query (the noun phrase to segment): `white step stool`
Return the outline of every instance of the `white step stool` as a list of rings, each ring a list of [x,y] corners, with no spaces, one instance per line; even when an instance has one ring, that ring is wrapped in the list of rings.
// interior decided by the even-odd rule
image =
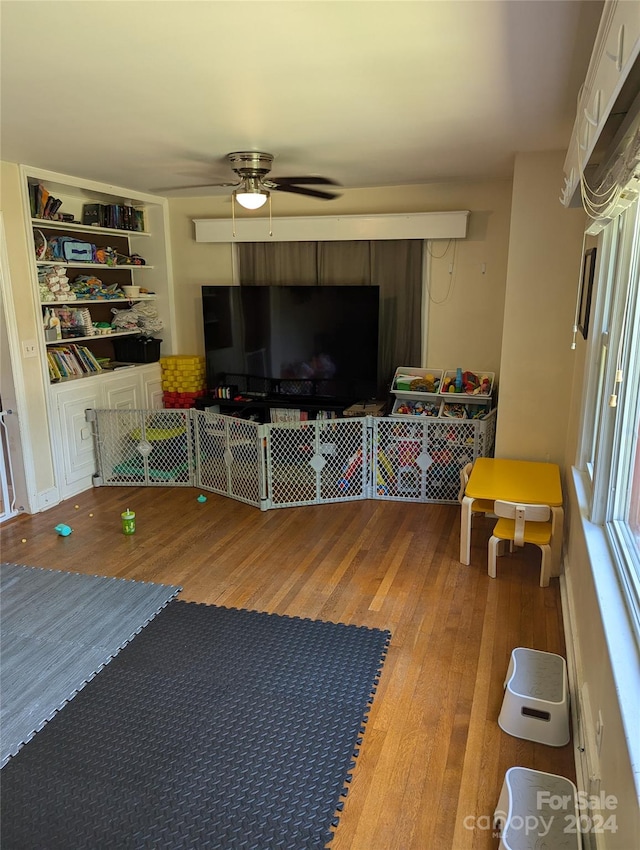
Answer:
[[[552,746],[564,746],[570,741],[568,683],[566,662],[562,656],[529,648],[517,647],[512,652],[505,684],[505,693],[498,721],[500,728],[516,737]]]
[[[572,781],[560,776],[521,767],[513,767],[507,770],[494,817],[494,827],[500,829],[501,835],[498,850],[538,850],[543,847],[555,850],[580,850],[581,845],[580,828],[580,814],[577,797],[577,789]]]

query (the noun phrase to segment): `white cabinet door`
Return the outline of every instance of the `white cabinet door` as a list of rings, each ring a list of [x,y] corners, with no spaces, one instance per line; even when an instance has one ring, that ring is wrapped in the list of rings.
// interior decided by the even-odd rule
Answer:
[[[160,363],[155,363],[148,366],[141,370],[141,375],[143,387],[143,396],[145,409],[163,409],[163,393]]]
[[[102,407],[109,409],[139,409],[144,406],[141,379],[137,368],[120,370],[110,375],[102,377],[103,397]]]
[[[102,395],[99,381],[85,379],[65,385],[58,386],[52,389],[58,414],[56,423],[58,432],[56,440],[59,473],[58,477],[60,496],[66,498],[91,487],[93,475],[96,471],[96,466],[92,426],[85,418],[85,410],[102,406]]]
[[[137,410],[163,407],[160,363],[156,363],[52,386],[51,391],[57,415],[54,420],[56,455],[60,497],[64,499],[90,488],[93,476],[97,469],[92,425],[85,420],[85,409]]]

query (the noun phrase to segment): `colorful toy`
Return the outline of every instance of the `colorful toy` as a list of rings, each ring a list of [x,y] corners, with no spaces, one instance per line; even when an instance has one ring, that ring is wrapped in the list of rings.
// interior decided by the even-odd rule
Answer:
[[[468,370],[462,371],[459,367],[456,371],[455,379],[452,375],[445,376],[442,383],[441,393],[463,393],[469,395],[490,395],[491,391],[491,380],[488,375],[479,375]]]
[[[450,418],[465,419],[467,416],[467,410],[465,405],[457,403],[449,402],[443,405],[442,416]]]
[[[205,395],[206,391],[205,357],[198,355],[173,355],[160,358],[162,374],[163,402],[165,408],[191,408],[195,406],[195,399]],[[229,397],[232,397],[234,388],[237,392],[237,387],[229,386]],[[227,397],[222,394],[217,397]]]
[[[411,466],[416,460],[420,453],[421,447],[418,442],[408,441],[401,441],[398,445],[398,460],[400,465],[405,466]]]
[[[381,465],[386,475],[389,482],[392,483],[395,477],[393,467],[390,462],[388,458],[382,449],[378,449],[378,464]]]
[[[345,490],[349,488],[351,479],[361,465],[362,463],[362,450],[358,449],[350,458],[346,466],[343,470],[342,476],[338,482],[338,486],[341,490]]]
[[[489,394],[491,388],[491,384],[490,379],[486,376],[482,376],[481,380],[480,393],[483,394]]]
[[[378,495],[388,495],[389,490],[378,466],[376,473],[376,490]]]
[[[72,529],[67,525],[63,523],[59,523],[54,529],[59,536],[66,537],[72,533]]]
[[[203,503],[207,501],[207,497],[202,494],[201,494],[197,497],[197,501],[200,503]]]

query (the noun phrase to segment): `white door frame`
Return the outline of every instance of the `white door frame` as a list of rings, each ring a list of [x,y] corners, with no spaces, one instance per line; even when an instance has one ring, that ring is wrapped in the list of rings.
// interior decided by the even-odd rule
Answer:
[[[18,426],[14,432],[14,450],[11,454],[11,461],[13,476],[14,500],[17,507],[14,513],[24,510],[34,514],[38,509],[38,499],[35,470],[31,453],[25,451],[25,446],[31,446],[28,420],[19,413],[27,409],[26,401],[27,395],[21,358],[17,354],[20,350],[9,264],[3,213],[0,210],[0,306],[1,312],[0,321],[6,334],[11,360],[11,370],[13,382],[13,393],[3,393],[3,400],[12,410],[11,416]]]

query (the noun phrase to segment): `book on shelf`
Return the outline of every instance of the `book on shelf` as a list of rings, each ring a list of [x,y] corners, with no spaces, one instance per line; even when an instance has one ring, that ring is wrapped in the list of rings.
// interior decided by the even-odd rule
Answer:
[[[36,218],[37,216],[39,205],[39,184],[29,183],[28,187],[29,191],[30,209],[30,213],[32,218]]]
[[[84,372],[74,353],[68,348],[61,348],[56,350],[55,354],[63,364],[68,376],[81,376]]]
[[[48,359],[50,363],[50,368],[57,374],[59,378],[65,378],[69,376],[68,368],[65,360],[63,357],[61,352],[50,347],[48,350]]]
[[[82,346],[74,346],[74,354],[79,363],[80,367],[86,372],[90,372],[97,371],[91,362],[88,358],[85,350],[83,350]]]
[[[51,220],[57,216],[58,211],[62,205],[62,201],[50,194],[48,190],[40,183],[29,183],[29,189],[30,211],[32,218]]]
[[[43,214],[43,218],[47,219],[51,217],[57,208],[58,200],[50,194],[44,207]]]
[[[83,225],[98,226],[104,226],[104,205],[97,203],[89,203],[83,205],[82,212],[82,221]]]
[[[87,366],[87,371],[94,372],[102,371],[102,368],[93,353],[85,346],[76,346],[75,347]]]
[[[82,220],[83,225],[97,226],[114,229],[140,232],[144,230],[144,211],[130,205],[116,204],[87,203],[83,205]]]
[[[38,210],[37,214],[39,218],[44,218],[45,211],[49,198],[49,192],[44,186],[40,186],[40,194]]]
[[[47,351],[50,375],[57,379],[101,372],[102,368],[91,351],[84,346],[73,344],[50,346]]]
[[[133,229],[139,232],[144,232],[145,228],[144,210],[139,208],[134,208],[134,221],[135,225]]]
[[[56,361],[51,352],[47,349],[47,357],[49,376],[50,380],[55,381],[60,380],[63,376],[59,367]]]

